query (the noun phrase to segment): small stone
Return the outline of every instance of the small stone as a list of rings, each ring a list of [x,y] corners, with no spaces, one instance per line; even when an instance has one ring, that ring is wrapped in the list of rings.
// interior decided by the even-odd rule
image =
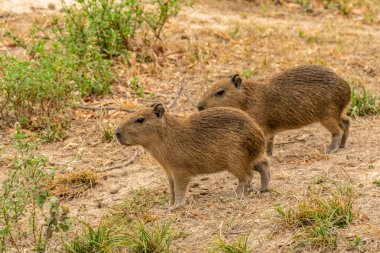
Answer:
[[[113,186],[112,188],[111,186],[110,192],[111,194],[115,194],[119,192],[120,188],[119,186]]]
[[[203,177],[199,180],[204,181],[209,180],[209,177]]]
[[[48,8],[51,10],[55,10],[56,8],[54,4],[52,3],[48,3]]]

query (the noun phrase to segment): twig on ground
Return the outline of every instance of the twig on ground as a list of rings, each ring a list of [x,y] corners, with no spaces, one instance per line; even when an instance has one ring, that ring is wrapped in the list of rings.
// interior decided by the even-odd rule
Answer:
[[[182,94],[184,87],[182,82],[181,85],[176,95],[176,96],[172,102],[166,107],[171,108],[172,108],[177,102],[179,98]]]
[[[300,139],[295,139],[297,140],[292,140],[284,142],[275,143],[275,145],[282,145],[294,143],[299,142],[305,142],[305,140],[303,139],[298,140]]]
[[[131,158],[126,161],[122,163],[111,166],[104,169],[103,172],[110,171],[118,168],[127,166],[133,163],[136,158],[140,155],[142,155],[140,154],[143,153],[138,150],[136,151],[135,152]]]
[[[71,108],[85,110],[91,110],[95,111],[98,110],[113,111],[111,110],[119,111],[123,111],[127,112],[132,113],[136,111],[135,109],[125,109],[118,107],[114,107],[110,106],[106,107],[102,106],[99,107],[95,106],[90,106],[78,105],[80,106],[75,106]]]
[[[351,184],[353,181],[349,174],[347,172],[344,168],[343,166],[339,166],[344,173],[344,174],[349,180]]]

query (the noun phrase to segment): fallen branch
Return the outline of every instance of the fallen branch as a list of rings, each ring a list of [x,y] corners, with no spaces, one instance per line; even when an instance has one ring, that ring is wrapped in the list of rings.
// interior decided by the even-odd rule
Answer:
[[[113,110],[118,111],[122,111],[132,113],[136,111],[135,109],[124,109],[119,107],[115,107],[109,106],[108,107],[102,106],[98,107],[96,106],[88,106],[81,105],[72,107],[73,109],[90,110],[94,111],[99,110],[111,111]]]
[[[122,163],[115,165],[109,167],[104,169],[103,172],[105,172],[113,170],[121,167],[125,167],[133,163],[136,158],[141,154],[139,151],[140,150],[137,150],[130,159]]]

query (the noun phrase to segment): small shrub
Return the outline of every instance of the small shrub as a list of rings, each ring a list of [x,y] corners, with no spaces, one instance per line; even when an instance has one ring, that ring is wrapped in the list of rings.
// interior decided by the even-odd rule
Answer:
[[[168,224],[163,225],[156,223],[149,227],[147,225],[141,224],[138,227],[138,232],[130,235],[129,234],[128,245],[131,249],[131,253],[170,253],[170,246],[173,239],[173,231],[171,227],[171,222],[166,223]]]
[[[353,117],[369,115],[375,115],[379,113],[380,111],[380,106],[377,100],[377,97],[369,93],[363,86],[361,91],[356,90],[352,88],[351,95],[351,107],[348,111],[348,115]]]
[[[98,252],[107,253],[114,252],[114,250],[125,245],[126,236],[119,235],[117,229],[101,224],[95,229],[89,224],[82,222],[86,229],[86,231],[80,234],[76,234],[74,239],[68,243],[64,243],[64,251],[67,253],[81,253]]]
[[[250,248],[248,244],[248,240],[249,236],[241,236],[237,241],[233,242],[227,242],[223,239],[221,235],[220,235],[217,241],[213,247],[211,251],[211,253],[250,253],[254,252],[253,248]]]
[[[135,51],[133,47],[135,37],[137,32],[141,30],[145,34],[143,42],[147,42],[148,33],[151,31],[154,37],[159,38],[163,27],[171,16],[177,15],[180,7],[178,0],[171,0],[167,1],[157,0],[153,1],[155,6],[154,10],[148,11],[143,8],[137,0],[127,0],[123,1],[107,0],[76,0],[80,4],[80,8],[73,6],[63,8],[66,15],[65,22],[68,34],[67,38],[69,43],[76,45],[82,45],[77,48],[84,48],[84,46],[89,44],[98,47],[103,54],[109,57],[122,54],[125,51]]]
[[[3,182],[0,194],[0,252],[7,252],[11,247],[20,252],[20,245],[27,240],[29,245],[33,245],[35,251],[40,252],[45,252],[48,248],[48,242],[52,238],[53,233],[60,230],[65,232],[70,228],[71,221],[68,217],[68,209],[61,207],[57,198],[53,196],[49,196],[46,190],[46,184],[51,176],[46,167],[47,161],[46,157],[35,155],[36,147],[25,139],[25,136],[17,126],[14,138],[14,144],[18,152],[12,162],[11,169],[8,174],[7,179]]]
[[[21,123],[23,127],[39,131],[45,129],[44,139],[49,142],[59,139],[63,139],[65,135],[68,119],[65,115],[65,109],[77,92],[83,96],[96,95],[106,93],[110,91],[110,85],[113,79],[113,75],[110,71],[110,62],[102,58],[101,54],[91,51],[87,51],[86,55],[82,57],[69,53],[62,45],[55,43],[52,49],[47,49],[45,45],[41,42],[37,42],[33,47],[31,53],[33,59],[29,61],[20,60],[6,54],[0,55],[0,72],[3,78],[0,81],[0,115],[7,116]]]
[[[380,179],[375,180],[373,181],[373,185],[378,186],[376,187],[380,187]]]

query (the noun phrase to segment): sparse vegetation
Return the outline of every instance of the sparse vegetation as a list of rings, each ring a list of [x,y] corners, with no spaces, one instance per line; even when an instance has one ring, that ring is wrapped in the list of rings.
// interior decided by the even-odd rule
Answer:
[[[348,111],[348,115],[352,116],[353,117],[369,115],[375,115],[379,113],[380,113],[380,105],[378,101],[377,102],[377,97],[373,95],[363,86],[361,91],[354,89],[352,89],[351,94],[351,107]]]
[[[355,236],[355,238],[354,239],[349,241],[347,246],[348,250],[358,250],[360,252],[366,252],[366,243],[364,239],[360,236]]]
[[[0,193],[0,252],[6,252],[13,248],[20,252],[22,245],[26,242],[33,245],[35,252],[44,252],[48,249],[49,241],[52,237],[54,232],[61,231],[65,232],[70,228],[71,221],[68,217],[68,210],[60,205],[58,199],[53,196],[50,196],[46,190],[46,184],[49,178],[53,176],[53,171],[47,170],[47,159],[43,156],[36,155],[36,146],[26,140],[26,137],[18,127],[14,137],[14,144],[18,153],[13,159],[7,180],[2,183],[2,187]]]
[[[245,235],[244,236],[240,236],[236,241],[232,242],[227,241],[221,237],[223,236],[221,235],[220,235],[214,245],[211,251],[213,253],[250,253],[255,252],[253,248],[249,246],[248,242],[249,236]]]
[[[101,252],[105,253],[112,252],[118,248],[125,246],[126,241],[126,237],[122,235],[118,234],[117,228],[111,227],[101,224],[95,229],[89,224],[81,222],[85,226],[85,231],[79,234],[76,234],[75,238],[70,242],[64,244],[64,249],[66,253],[80,253],[97,252]]]
[[[378,186],[376,187],[380,187],[380,179],[375,180],[373,181],[373,185]]]
[[[122,224],[126,225],[130,224],[133,220],[138,220],[144,223],[154,221],[154,217],[151,211],[152,207],[156,205],[162,205],[167,202],[167,196],[160,194],[155,193],[148,189],[141,188],[130,191],[130,197],[121,203],[114,206],[113,209],[112,215],[105,217],[105,223],[114,224]]]
[[[171,253],[170,249],[171,243],[173,239],[173,231],[171,227],[171,221],[166,224],[162,225],[158,223],[153,224],[149,227],[143,224],[138,225],[138,231],[133,234],[129,234],[128,243],[128,247],[130,247],[132,253]]]
[[[299,228],[299,231],[294,236],[298,241],[292,245],[295,248],[306,245],[311,245],[325,247],[330,247],[335,250],[337,246],[337,234],[332,230],[337,227],[344,227],[351,223],[355,215],[353,208],[355,199],[355,195],[351,187],[347,186],[338,186],[333,190],[323,187],[317,192],[312,192],[306,200],[301,201],[293,208],[286,209],[282,207],[277,207],[276,209],[278,216],[283,224],[287,224],[294,227]]]
[[[66,124],[60,123],[68,119],[63,112],[77,97],[79,92],[82,97],[99,95],[109,93],[115,76],[111,71],[112,60],[105,59],[105,55],[109,57],[138,50],[142,51],[135,42],[140,40],[149,47],[150,45],[149,30],[152,38],[159,38],[163,27],[170,17],[178,13],[180,6],[180,0],[171,0],[167,2],[160,1],[154,1],[155,6],[153,10],[147,11],[138,1],[132,0],[117,2],[113,0],[78,0],[80,8],[75,5],[68,6],[64,5],[64,15],[63,22],[57,18],[53,19],[50,25],[51,29],[44,33],[50,32],[50,41],[37,40],[29,47],[16,35],[8,31],[5,35],[14,40],[17,45],[26,49],[30,60],[21,60],[6,54],[0,55],[0,73],[3,78],[0,81],[0,116],[7,116],[16,121],[21,122],[23,127],[35,130],[47,129],[43,135],[45,140],[49,142],[63,139]],[[144,89],[138,85],[138,79],[130,84],[137,95],[142,97]],[[132,42],[138,31],[145,34]]]

